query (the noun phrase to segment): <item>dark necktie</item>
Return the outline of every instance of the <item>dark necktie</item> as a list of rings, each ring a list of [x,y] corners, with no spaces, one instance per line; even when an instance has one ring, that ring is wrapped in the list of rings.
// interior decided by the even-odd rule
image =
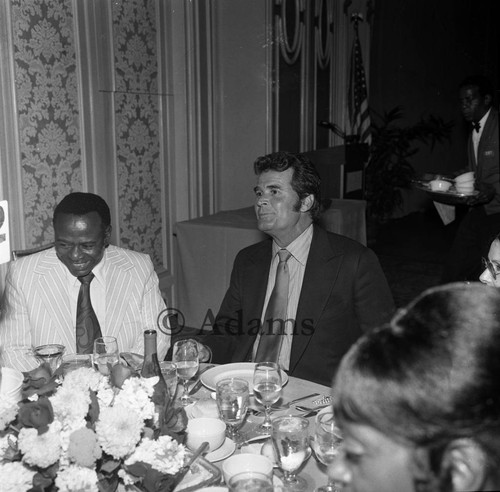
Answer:
[[[278,362],[280,350],[284,333],[287,312],[289,281],[289,272],[287,262],[291,255],[291,253],[285,249],[278,250],[279,259],[279,263],[277,267],[275,284],[268,303],[261,332],[261,335],[254,362],[261,362],[265,361]]]
[[[81,283],[77,303],[76,330],[76,343],[77,353],[82,353],[87,354],[93,352],[93,346],[94,340],[102,335],[98,320],[91,303],[90,294],[90,284],[95,275],[91,272],[83,277],[77,277]]]
[[[476,130],[474,131],[479,132],[480,128],[481,128],[481,124],[478,122],[472,122],[472,126],[473,130]]]

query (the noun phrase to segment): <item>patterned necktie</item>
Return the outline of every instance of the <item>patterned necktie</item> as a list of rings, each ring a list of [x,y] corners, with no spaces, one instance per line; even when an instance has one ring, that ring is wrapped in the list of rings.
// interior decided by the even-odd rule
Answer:
[[[279,263],[277,267],[275,284],[268,303],[261,332],[261,335],[254,362],[261,362],[265,361],[278,362],[280,350],[284,334],[287,311],[289,283],[289,271],[287,262],[291,255],[291,253],[285,249],[278,250],[279,259]]]
[[[91,303],[90,294],[90,284],[95,275],[91,272],[83,277],[77,277],[81,283],[77,303],[76,330],[76,341],[77,353],[89,354],[93,352],[93,346],[94,340],[102,335],[98,320]]]

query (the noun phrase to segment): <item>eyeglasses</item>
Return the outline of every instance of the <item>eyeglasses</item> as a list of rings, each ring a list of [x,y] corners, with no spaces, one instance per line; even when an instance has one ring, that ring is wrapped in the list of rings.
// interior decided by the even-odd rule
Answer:
[[[487,269],[491,275],[494,280],[496,280],[497,276],[500,272],[496,269],[498,269],[490,260],[483,257],[482,260],[483,269]]]

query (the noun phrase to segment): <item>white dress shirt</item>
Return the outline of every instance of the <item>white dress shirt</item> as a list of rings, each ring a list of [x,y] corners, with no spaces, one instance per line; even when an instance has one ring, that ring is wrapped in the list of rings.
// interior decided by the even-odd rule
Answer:
[[[480,127],[478,131],[477,132],[474,128],[472,131],[472,139],[474,152],[476,163],[477,165],[477,159],[478,147],[485,124],[491,110],[491,107],[488,111],[479,122]]]
[[[304,232],[285,248],[291,255],[287,263],[289,274],[289,286],[287,310],[287,320],[285,324],[285,333],[280,351],[279,360],[282,369],[288,370],[290,363],[291,349],[293,338],[293,331],[295,324],[295,319],[303,281],[305,269],[313,235],[313,225],[311,224]],[[274,285],[276,277],[276,272],[279,261],[278,251],[282,248],[273,241],[272,250],[272,260],[269,273],[265,300],[261,317],[261,322],[263,323],[267,307]],[[255,356],[260,339],[260,335],[258,335],[254,344],[253,351],[253,358]]]
[[[93,269],[92,272],[95,277],[90,284],[90,295],[92,306],[102,329],[105,325],[106,307],[106,270],[105,255],[102,259]],[[69,300],[69,304],[73,321],[73,325],[76,329],[77,302],[81,283],[77,277],[73,276],[67,268],[66,270],[67,289]]]

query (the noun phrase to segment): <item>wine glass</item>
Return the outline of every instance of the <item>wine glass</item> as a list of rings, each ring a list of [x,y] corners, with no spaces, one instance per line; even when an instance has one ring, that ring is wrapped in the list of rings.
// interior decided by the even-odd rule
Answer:
[[[246,415],[249,402],[249,385],[246,380],[237,378],[229,378],[217,382],[216,387],[216,399],[220,415],[222,419],[226,424],[226,429],[227,437],[237,442],[241,439],[238,430],[244,420]]]
[[[264,422],[255,430],[261,434],[270,434],[271,428],[270,409],[272,405],[278,401],[281,395],[282,383],[281,372],[278,364],[273,362],[262,362],[256,364],[253,377],[253,391],[256,400],[264,406],[265,410],[265,417]]]
[[[118,363],[119,359],[119,355],[117,339],[115,337],[107,336],[96,338],[94,342],[93,357],[93,365],[100,373],[106,376],[110,374],[111,370],[111,367]]]
[[[308,491],[308,486],[307,482],[303,477],[299,477],[295,474],[306,458],[309,452],[309,439],[308,430],[309,422],[306,418],[295,416],[283,416],[272,420],[272,441],[276,453],[278,465],[284,473],[283,480],[286,491]]]
[[[173,350],[173,355],[172,360],[177,364],[177,374],[183,383],[184,389],[183,394],[180,399],[181,404],[185,406],[193,402],[188,393],[188,388],[189,380],[197,373],[199,365],[198,352],[198,345],[196,341],[192,339],[186,339],[175,342]]]
[[[317,419],[315,432],[314,445],[314,450],[318,459],[325,465],[328,466],[333,462],[338,454],[342,441],[340,430],[335,423],[332,409],[320,414]],[[336,485],[335,481],[329,477],[328,484],[317,488],[315,492],[340,492]]]
[[[163,361],[159,363],[162,374],[168,389],[169,395],[172,399],[175,398],[175,394],[176,392],[178,379],[177,372],[177,365],[175,362],[167,361]]]
[[[46,344],[33,348],[33,354],[40,364],[45,363],[49,366],[52,374],[54,374],[60,363],[63,355],[65,351],[65,346],[60,344]]]

